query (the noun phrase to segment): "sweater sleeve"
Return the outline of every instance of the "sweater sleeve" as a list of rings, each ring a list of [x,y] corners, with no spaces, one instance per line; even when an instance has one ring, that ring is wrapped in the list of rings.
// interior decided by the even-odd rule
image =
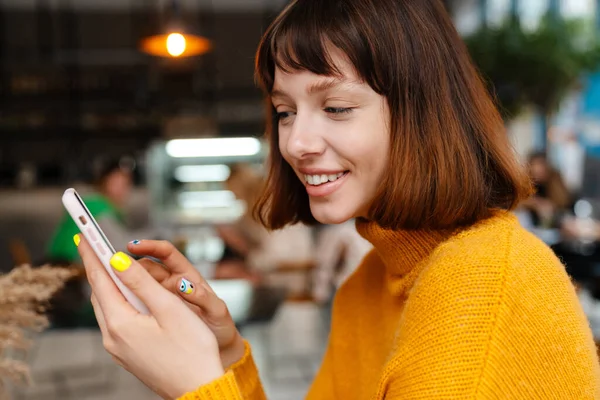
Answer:
[[[195,391],[186,394],[177,400],[267,400],[259,378],[258,372],[251,353],[251,349],[249,343],[245,341],[245,353],[241,360],[230,367],[223,376],[212,382],[202,386]]]
[[[388,386],[384,389],[385,399],[496,399],[500,397],[518,399],[540,399],[558,398],[567,400],[600,398],[598,361],[591,333],[564,268],[551,254],[542,251],[537,254],[523,254],[503,260],[487,260],[483,258],[469,262],[458,259],[436,265],[434,270],[425,272],[415,287],[405,311],[403,323],[398,333],[402,348],[397,349],[388,369]]]

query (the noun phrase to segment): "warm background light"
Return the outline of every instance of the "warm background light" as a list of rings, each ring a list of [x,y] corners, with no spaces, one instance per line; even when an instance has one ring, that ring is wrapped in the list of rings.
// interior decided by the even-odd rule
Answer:
[[[172,33],[168,35],[166,43],[168,53],[174,57],[179,57],[185,52],[186,48],[186,39],[182,34],[178,33]]]
[[[146,53],[151,55],[163,57],[187,57],[201,55],[210,51],[212,47],[211,42],[206,38],[189,34],[173,32],[175,33],[152,36],[144,39],[141,43],[141,50]]]

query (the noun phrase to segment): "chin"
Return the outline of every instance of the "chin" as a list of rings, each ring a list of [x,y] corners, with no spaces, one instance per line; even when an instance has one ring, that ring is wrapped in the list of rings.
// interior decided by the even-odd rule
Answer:
[[[323,224],[334,225],[343,223],[355,217],[355,213],[349,212],[342,207],[334,203],[326,204],[315,204],[311,201],[310,207],[313,217],[319,222]]]

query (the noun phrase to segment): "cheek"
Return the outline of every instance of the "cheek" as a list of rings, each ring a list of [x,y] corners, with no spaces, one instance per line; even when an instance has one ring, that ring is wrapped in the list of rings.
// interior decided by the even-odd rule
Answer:
[[[347,138],[338,144],[341,155],[349,161],[360,170],[361,174],[367,174],[371,179],[375,175],[380,175],[383,171],[388,162],[389,142],[387,135],[365,135],[361,133]]]
[[[279,150],[286,162],[290,163],[290,157],[287,148],[289,137],[285,131],[286,130],[280,130],[278,133],[278,144]]]

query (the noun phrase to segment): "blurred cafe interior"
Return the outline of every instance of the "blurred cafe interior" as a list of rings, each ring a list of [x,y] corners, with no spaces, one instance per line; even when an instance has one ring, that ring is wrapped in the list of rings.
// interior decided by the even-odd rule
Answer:
[[[116,247],[135,239],[160,239],[172,241],[198,269],[228,305],[233,318],[252,345],[269,398],[282,400],[303,398],[319,366],[328,336],[331,301],[335,292],[372,246],[357,234],[352,221],[338,226],[295,226],[273,234],[262,231],[249,215],[262,181],[268,148],[264,139],[265,119],[263,96],[253,81],[254,54],[263,31],[288,1],[284,0],[0,0],[0,275],[22,264],[77,263],[71,248],[61,250],[61,229],[68,230],[60,195],[71,186],[85,196],[120,196],[123,205],[116,215],[99,221]],[[500,27],[515,16],[527,32],[538,32],[546,15],[579,23],[588,35],[600,37],[600,0],[444,0],[459,30],[467,39],[475,60],[486,75],[496,74],[507,82],[494,81],[500,101],[515,113],[506,116],[507,132],[545,199],[522,205],[517,212],[522,223],[568,261],[595,335],[600,338],[600,210],[600,62],[593,68],[578,70],[567,88],[556,87],[560,104],[551,114],[531,97],[517,95],[520,79],[535,79],[537,74],[516,70],[496,57],[498,69],[485,69],[487,59],[506,50],[499,41],[482,53],[475,39],[485,26]],[[89,306],[89,291],[84,278],[74,279],[52,299],[49,329],[34,335],[31,350],[16,356],[28,364],[33,382],[30,386],[8,385],[14,399],[153,399],[155,395],[114,363],[102,348],[102,341]],[[574,64],[566,51],[560,56],[547,54],[549,62]],[[522,54],[546,54],[555,48],[524,48]]]

